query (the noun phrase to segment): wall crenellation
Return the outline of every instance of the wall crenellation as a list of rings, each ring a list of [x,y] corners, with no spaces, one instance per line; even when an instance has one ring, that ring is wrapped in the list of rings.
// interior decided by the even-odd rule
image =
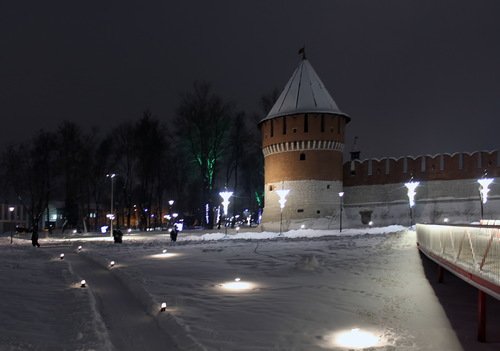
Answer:
[[[370,159],[349,161],[344,163],[343,168],[343,174],[344,186],[399,183],[407,182],[412,177],[418,181],[441,180],[450,180],[478,178],[484,175],[485,171],[489,177],[500,177],[500,158],[497,150],[492,151],[481,151],[470,153],[458,153],[448,154],[448,153],[432,155],[408,156],[397,158]]]

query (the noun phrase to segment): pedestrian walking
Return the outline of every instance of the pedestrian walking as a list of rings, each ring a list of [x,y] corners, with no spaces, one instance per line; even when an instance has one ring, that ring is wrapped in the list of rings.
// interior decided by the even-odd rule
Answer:
[[[38,231],[38,226],[36,225],[34,225],[32,230],[32,234],[31,238],[32,244],[34,247],[40,247],[40,244],[38,242],[38,236],[39,238]]]
[[[176,225],[174,225],[170,232],[171,243],[172,242],[176,242],[178,233],[178,230]]]

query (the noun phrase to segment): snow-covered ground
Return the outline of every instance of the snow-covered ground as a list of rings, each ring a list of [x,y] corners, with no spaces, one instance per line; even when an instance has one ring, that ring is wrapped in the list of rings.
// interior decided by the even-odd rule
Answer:
[[[138,300],[128,299],[159,322],[159,331],[170,335],[180,349],[203,350],[482,350],[500,350],[500,319],[489,318],[488,343],[480,344],[475,341],[475,299],[474,290],[449,274],[440,287],[433,283],[432,264],[421,259],[415,245],[415,233],[399,226],[386,227],[338,231],[332,230],[300,230],[285,232],[282,237],[270,232],[191,234],[182,232],[176,244],[172,246],[166,234],[125,235],[123,244],[115,244],[107,237],[83,237],[60,239],[41,239],[41,249],[32,248],[29,241],[18,239],[11,246],[7,238],[0,239],[0,350],[111,350],[129,321],[126,314],[108,328],[109,311],[104,308],[103,288],[126,290]],[[82,266],[98,263],[91,271],[111,279],[95,281],[82,274],[90,274]],[[499,302],[491,300],[489,315],[500,315]],[[87,288],[81,289],[78,281],[87,279]],[[167,311],[159,312],[161,302],[167,302]],[[167,348],[158,341],[157,350]],[[66,253],[64,261],[59,258],[60,253]],[[115,261],[114,267],[108,266],[111,260]]]

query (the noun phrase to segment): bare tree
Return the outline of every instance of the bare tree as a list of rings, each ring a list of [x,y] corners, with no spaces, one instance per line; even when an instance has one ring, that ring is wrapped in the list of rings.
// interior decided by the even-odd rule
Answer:
[[[197,167],[201,178],[203,207],[206,207],[207,216],[203,216],[203,221],[206,227],[213,228],[213,217],[214,185],[218,170],[219,162],[224,151],[226,137],[233,109],[231,104],[224,102],[221,97],[213,93],[209,84],[195,82],[192,91],[183,94],[177,112],[176,123],[180,146],[186,150]]]
[[[45,209],[47,208],[53,186],[53,177],[54,161],[53,157],[55,149],[54,136],[52,133],[41,131],[33,138],[32,141],[8,147],[4,153],[2,159],[5,169],[5,174],[7,182],[11,184],[14,191],[20,202],[29,216],[34,236],[38,237],[38,229]]]
[[[161,212],[166,183],[166,162],[168,146],[166,138],[167,134],[166,127],[160,123],[158,119],[154,118],[148,109],[143,113],[143,117],[136,123],[134,130],[134,149],[137,157],[136,164],[138,181],[138,189],[139,203],[141,211],[143,224],[151,227],[151,221],[156,227],[163,214]]]

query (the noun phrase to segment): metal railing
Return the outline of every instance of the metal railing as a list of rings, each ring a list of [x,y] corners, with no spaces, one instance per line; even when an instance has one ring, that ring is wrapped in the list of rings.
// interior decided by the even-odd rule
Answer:
[[[454,273],[466,281],[500,300],[500,226],[479,226],[457,225],[433,225],[417,224],[417,242],[420,250],[430,258]]]

